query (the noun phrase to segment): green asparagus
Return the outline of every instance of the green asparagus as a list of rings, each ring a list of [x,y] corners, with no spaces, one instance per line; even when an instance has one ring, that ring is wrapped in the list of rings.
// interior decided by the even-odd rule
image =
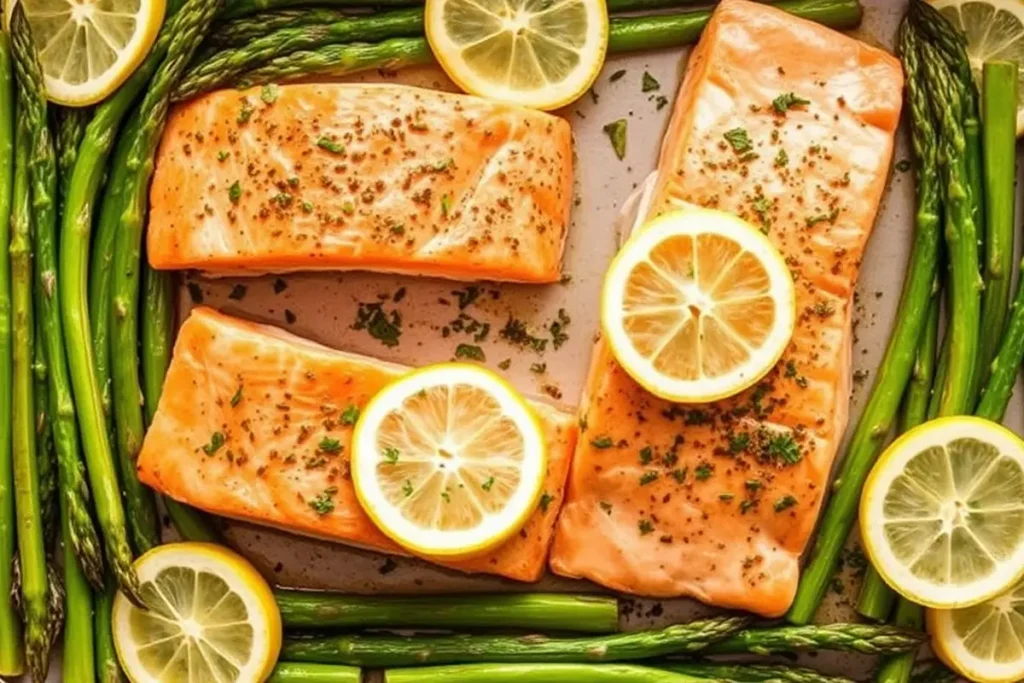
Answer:
[[[959,679],[958,675],[946,668],[942,663],[935,660],[922,662],[917,665],[911,675],[910,679],[910,683],[953,683]]]
[[[362,679],[360,669],[356,667],[303,663],[278,662],[266,683],[360,683]]]
[[[112,609],[114,597],[117,591],[117,587],[111,576],[107,578],[104,590],[96,593],[94,621],[95,659],[95,680],[99,683],[122,683],[124,679],[119,663],[113,639],[112,626]]]
[[[55,142],[57,153],[57,162],[60,192],[60,199],[62,203],[66,197],[74,165],[77,159],[79,147],[83,138],[91,113],[89,108],[58,107],[55,113]]]
[[[702,654],[728,654],[751,653],[764,655],[773,653],[827,650],[879,655],[901,653],[916,649],[925,639],[925,633],[889,626],[846,623],[823,625],[785,626],[742,631],[707,648]]]
[[[877,673],[875,679],[876,683],[907,683],[915,660],[918,648],[914,648],[902,654],[884,660]],[[899,598],[892,623],[898,627],[920,630],[924,627],[924,615],[921,607],[904,598]]]
[[[294,7],[300,7],[310,4],[309,0],[227,0],[218,18],[227,19],[248,15],[263,11]],[[317,5],[344,8],[365,8],[403,6],[422,4],[422,0],[318,0]]]
[[[1016,135],[1018,84],[1018,68],[1016,62],[985,62],[983,69],[983,92],[985,119],[983,131],[983,152],[985,199],[985,234],[984,287],[982,302],[978,374],[981,382],[987,378],[989,366],[999,347],[1006,319],[1010,295],[1013,265]]]
[[[330,44],[377,41],[389,38],[423,36],[423,9],[409,8],[363,17],[349,17],[330,24],[280,30],[255,39],[243,47],[222,50],[190,69],[175,89],[173,100],[183,100],[192,97],[202,89],[207,90],[231,83],[236,76],[263,65],[275,58],[300,50],[307,50]]]
[[[11,231],[12,194],[15,181],[14,137],[15,100],[9,36],[5,31],[0,31],[0,406],[12,406],[12,299],[11,282],[14,253],[8,258],[9,248],[15,245]],[[12,569],[16,548],[16,536],[15,497],[12,467],[12,416],[9,408],[4,408],[0,418],[0,677],[17,677],[23,672],[24,663],[20,620],[15,613],[9,600],[2,597],[11,595],[12,581]]]
[[[36,446],[39,487],[39,494],[44,543],[47,549],[52,548],[59,520],[58,477],[51,421],[50,417],[54,411],[48,384],[49,374],[45,351],[40,340],[34,344],[33,355],[33,379],[34,422],[36,431]],[[36,282],[33,305],[35,311],[41,311],[43,304],[43,290]],[[43,340],[45,334],[40,316],[36,314],[34,339]]]
[[[74,554],[74,549],[70,543],[62,542],[65,599],[64,610],[64,638],[62,668],[63,680],[75,682],[85,682],[94,680],[95,668],[93,622],[93,597],[90,586],[80,567]],[[61,511],[62,538],[67,538],[69,522],[66,505],[62,500]]]
[[[616,664],[479,664],[391,669],[384,672],[384,683],[706,683],[706,679],[700,679],[687,675],[644,666]]]
[[[11,265],[13,318],[14,322],[12,422],[14,431],[13,452],[13,468],[21,585],[21,602],[24,618],[24,641],[28,668],[34,680],[40,683],[45,680],[49,664],[49,587],[40,503],[33,392],[33,350],[34,338],[33,283],[41,268],[32,271],[33,247],[29,238],[33,231],[33,218],[37,218],[36,233],[44,232],[45,210],[39,211],[32,199],[45,203],[45,196],[35,191],[35,175],[44,175],[42,157],[52,153],[46,123],[45,102],[39,89],[41,82],[30,30],[22,7],[19,3],[14,8],[10,22],[15,71],[18,85],[18,127],[12,224]],[[38,260],[42,260],[41,243],[46,240],[37,234],[34,242]]]
[[[671,671],[705,679],[716,679],[738,683],[755,683],[765,681],[773,683],[854,683],[850,678],[826,675],[812,669],[780,665],[741,663],[725,663],[705,661],[691,662],[668,661],[658,664],[658,668],[664,668]]]
[[[1013,392],[1014,385],[1024,356],[1024,261],[1019,265],[1022,276],[1018,278],[1018,284],[1010,315],[1003,338],[996,357],[992,363],[989,377],[974,415],[998,422],[1001,422]]]
[[[189,0],[182,9],[164,61],[157,70],[138,109],[137,115],[140,123],[127,156],[128,173],[123,190],[123,211],[113,257],[109,321],[112,329],[110,340],[115,426],[129,521],[137,547],[141,552],[160,542],[153,495],[137,481],[134,467],[144,432],[138,362],[138,320],[141,241],[148,204],[148,189],[153,170],[156,147],[165,124],[170,94],[198,46],[204,39],[219,5],[219,0]]]
[[[388,635],[344,635],[316,638],[287,638],[282,647],[281,658],[288,661],[330,663],[372,667],[385,667],[480,662],[614,662],[701,651],[710,645],[740,631],[749,621],[741,617],[722,617],[673,626],[661,630],[600,636],[568,638],[551,638],[539,635],[518,636],[454,635],[405,637]]]
[[[457,629],[462,628],[515,628],[545,631],[572,631],[596,633],[612,633],[618,631],[618,600],[608,597],[580,595],[539,594],[454,595],[417,597],[386,597],[342,595],[309,591],[277,590],[275,596],[285,628],[352,628],[423,627]]]
[[[338,77],[372,69],[391,71],[407,67],[433,63],[433,56],[424,38],[392,38],[378,43],[364,44],[360,43],[332,44],[312,50],[301,50],[272,59],[264,65],[238,75],[227,84],[215,76],[192,81],[190,93],[195,96],[225,85],[244,87],[275,82],[285,82],[315,75]],[[611,18],[609,30],[609,53],[618,53],[684,46],[696,41],[710,17],[711,10],[703,9],[672,14],[638,17]],[[816,21],[835,28],[850,28],[860,24],[862,9],[858,0],[782,0],[775,5],[797,16]]]
[[[937,273],[938,254],[940,245],[940,188],[937,182],[937,158],[933,143],[935,135],[926,89],[916,64],[904,54],[905,67],[911,76],[906,79],[912,126],[912,142],[917,164],[917,211],[915,217],[915,235],[893,329],[867,402],[849,443],[818,531],[810,559],[803,572],[794,601],[787,616],[788,620],[797,624],[808,624],[820,605],[834,573],[842,549],[855,521],[860,494],[863,484],[895,421],[901,398],[912,373],[918,345],[925,327]]]
[[[209,37],[207,43],[211,48],[210,55],[215,54],[219,49],[243,47],[251,42],[281,30],[332,24],[359,15],[348,9],[337,9],[329,7],[308,7],[299,9],[286,9],[255,14],[227,21],[216,26]]]

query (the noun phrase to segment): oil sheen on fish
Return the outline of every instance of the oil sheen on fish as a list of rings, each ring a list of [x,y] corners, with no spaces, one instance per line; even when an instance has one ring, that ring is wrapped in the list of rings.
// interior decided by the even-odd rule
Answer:
[[[172,111],[160,148],[152,187],[147,254],[154,269],[195,269],[218,274],[351,269],[397,272],[457,279],[538,282],[558,281],[572,198],[572,154],[570,124],[557,116],[467,96],[397,85],[377,84],[305,84],[218,91],[183,104]]]
[[[359,505],[348,469],[348,454],[353,425],[361,409],[376,392],[409,369],[364,356],[334,350],[270,326],[253,323],[201,307],[194,309],[179,331],[160,403],[138,459],[139,479],[165,495],[218,515],[393,554],[405,553],[377,529]],[[548,472],[540,505],[520,533],[485,555],[443,563],[463,571],[495,574],[523,581],[535,581],[542,576],[577,432],[575,417],[543,404],[532,404],[548,434]]]
[[[581,432],[570,475],[567,498],[557,525],[550,566],[557,574],[588,579],[614,590],[659,597],[691,596],[708,603],[773,616],[784,614],[793,599],[799,576],[799,559],[812,533],[847,420],[851,370],[852,300],[862,255],[885,187],[901,107],[902,71],[896,58],[849,37],[765,5],[739,0],[722,0],[691,57],[663,145],[650,213],[655,214],[690,203],[737,213],[765,232],[787,260],[797,288],[798,322],[791,344],[775,369],[757,385],[728,400],[706,405],[676,405],[647,394],[615,361],[605,343],[597,343],[581,409]]]

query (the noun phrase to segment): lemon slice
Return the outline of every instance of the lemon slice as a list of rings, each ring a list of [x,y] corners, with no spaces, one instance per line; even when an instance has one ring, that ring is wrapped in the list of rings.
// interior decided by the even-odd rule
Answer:
[[[274,667],[281,646],[282,630],[281,618],[270,588],[263,578],[244,558],[221,546],[203,543],[180,543],[160,546],[144,554],[134,564],[148,611],[139,609],[120,593],[116,596],[113,608],[112,625],[117,653],[124,670],[133,683],[197,683],[211,681],[223,683],[251,683],[264,680]]]
[[[147,55],[160,29],[165,13],[165,0],[18,0],[23,6],[31,27],[34,41],[38,48],[48,99],[65,106],[87,106],[101,101],[113,92],[128,78]],[[7,14],[8,18],[15,2],[9,2]]]
[[[1024,3],[1019,0],[931,0],[931,4],[941,11],[955,27],[964,32],[967,40],[967,50],[975,80],[980,88],[984,61],[1003,60],[1024,64]],[[1019,74],[1020,84],[1018,89],[1017,136],[1024,134],[1024,69]]]
[[[608,16],[604,0],[427,0],[425,8],[426,36],[435,56],[450,78],[467,92],[499,101],[546,110],[555,109],[573,102],[587,91],[596,79],[603,65],[608,43]]]
[[[1024,573],[1024,441],[1000,425],[979,418],[962,416],[935,420],[905,433],[885,451],[871,471],[863,490],[860,509],[861,535],[873,565],[891,587],[916,603],[939,609],[967,608],[1008,590]]]
[[[792,276],[782,256],[760,231],[731,214],[707,209],[693,208],[664,214],[639,229],[620,250],[605,276],[600,313],[604,334],[618,362],[640,384],[657,396],[676,402],[705,403],[735,394],[757,382],[777,363],[791,338],[795,322],[795,294]]]
[[[416,554],[432,557],[466,557],[494,548],[519,530],[537,506],[547,468],[546,442],[540,423],[527,403],[499,376],[475,365],[454,363],[430,366],[405,375],[379,392],[364,410],[354,430],[351,459],[352,478],[359,501],[376,525],[398,544]]]
[[[1008,683],[1024,679],[1024,581],[1009,591],[975,606],[953,610],[928,610],[926,619],[933,649],[943,662],[966,678],[979,683]]]

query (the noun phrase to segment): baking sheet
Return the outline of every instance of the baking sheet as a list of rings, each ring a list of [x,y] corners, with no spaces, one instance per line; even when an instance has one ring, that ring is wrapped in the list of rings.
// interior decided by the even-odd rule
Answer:
[[[486,340],[478,341],[459,321],[458,292],[466,292],[465,284],[401,276],[359,273],[290,275],[282,278],[288,286],[281,292],[275,278],[209,280],[191,274],[181,278],[181,314],[198,301],[241,316],[273,323],[330,346],[411,365],[451,360],[459,342],[479,344],[486,354],[486,365],[506,376],[521,392],[575,409],[583,385],[597,324],[600,282],[618,243],[615,222],[621,204],[653,168],[672,106],[659,106],[659,95],[672,102],[686,63],[686,51],[672,50],[637,55],[610,57],[590,96],[560,113],[571,121],[577,142],[576,197],[565,260],[565,283],[540,286],[483,283],[476,302],[462,311],[478,323],[491,325]],[[225,529],[228,542],[251,559],[270,579],[283,586],[318,588],[355,593],[413,594],[476,591],[599,591],[594,585],[550,576],[535,585],[520,584],[491,577],[468,576],[407,558],[394,558],[231,521]],[[865,258],[855,306],[854,381],[851,428],[857,417],[888,336],[909,250],[913,210],[911,173],[893,172]],[[623,616],[623,628],[637,629],[686,620],[715,610],[690,600],[658,601],[630,600]],[[541,354],[521,350],[503,341],[498,333],[511,316],[526,322],[530,330],[544,331],[561,309],[569,316],[568,341]],[[402,315],[401,343],[391,349],[353,326],[359,302],[378,302]],[[857,37],[891,49],[904,0],[865,0],[866,17]],[[818,619],[829,621],[854,618],[851,606],[859,592],[857,567],[848,567],[841,577],[842,591],[832,591]],[[875,659],[852,656],[821,655],[814,666],[849,676],[865,676]],[[626,159],[618,161],[601,126],[620,117],[629,120]],[[409,71],[386,80],[449,89],[454,89],[438,70]],[[1024,403],[1018,394],[1008,412],[1008,425],[1021,432]],[[641,93],[641,78],[646,70],[662,84],[659,92]],[[895,160],[908,157],[905,130],[901,130]],[[611,83],[610,75],[623,68],[626,75]],[[547,364],[544,373],[530,371],[533,364]],[[497,368],[506,358],[512,360],[507,372]],[[238,284],[245,285],[245,295],[238,300]],[[381,80],[379,74],[360,80]]]

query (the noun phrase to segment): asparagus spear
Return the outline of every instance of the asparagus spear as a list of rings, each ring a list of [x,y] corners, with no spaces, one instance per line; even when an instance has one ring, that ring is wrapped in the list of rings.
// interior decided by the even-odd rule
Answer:
[[[262,65],[275,58],[299,50],[306,50],[329,44],[373,41],[396,37],[411,37],[422,36],[424,32],[424,14],[421,8],[411,8],[360,17],[350,17],[328,24],[280,30],[255,39],[243,47],[226,49],[216,53],[188,71],[176,88],[173,96],[175,100],[189,99],[201,89],[218,88],[233,81],[237,75]]]
[[[218,48],[241,47],[283,29],[293,29],[303,27],[332,24],[359,15],[348,9],[337,9],[329,7],[310,7],[298,9],[286,9],[264,12],[238,18],[216,25],[206,44],[212,48],[211,54],[216,53]]]
[[[133,464],[130,474],[123,472],[127,508],[134,538],[140,552],[160,542],[153,496],[135,478],[134,467],[144,432],[137,359],[140,254],[143,228],[148,206],[148,188],[153,170],[153,158],[166,121],[170,93],[207,32],[219,5],[219,0],[189,0],[182,9],[164,61],[157,70],[138,109],[139,126],[128,153],[127,161],[128,173],[123,191],[123,211],[113,257],[110,323],[112,327],[111,350],[115,425],[121,462]]]
[[[193,80],[190,93],[194,96],[224,85],[243,87],[273,82],[284,82],[314,75],[342,76],[373,69],[391,70],[432,63],[434,59],[424,38],[392,38],[378,43],[331,44],[312,50],[300,50],[271,60],[262,66],[238,75],[227,84],[214,77]],[[616,53],[684,46],[695,42],[710,17],[711,11],[704,9],[658,16],[613,18],[610,22],[609,52]],[[774,5],[797,16],[816,21],[835,28],[849,28],[858,25],[863,14],[858,0],[783,0]],[[369,23],[374,18],[370,16],[363,19]]]
[[[293,7],[300,7],[309,4],[309,0],[228,0],[219,15],[221,19],[233,18],[270,10]],[[318,4],[323,6],[347,8],[365,8],[403,6],[422,4],[422,0],[321,0]]]
[[[384,683],[703,683],[707,680],[687,675],[644,666],[616,664],[531,664],[475,664],[456,666],[442,666],[390,669],[384,672]]]
[[[805,568],[787,619],[796,624],[810,623],[822,600],[835,570],[841,551],[855,520],[861,488],[894,423],[901,398],[911,376],[918,347],[926,322],[936,276],[940,241],[940,190],[937,180],[937,158],[934,144],[935,134],[926,88],[920,69],[904,46],[903,56],[912,126],[912,143],[917,163],[917,211],[915,217],[915,237],[907,268],[895,323],[867,402],[850,441],[821,523],[810,560]]]
[[[691,662],[668,661],[657,665],[664,669],[705,679],[716,679],[738,683],[754,683],[764,681],[775,683],[854,683],[850,678],[826,675],[812,669],[782,665],[739,663],[726,663],[705,661]]]
[[[58,499],[58,479],[52,428],[50,415],[54,412],[48,385],[49,373],[43,341],[45,334],[41,318],[37,313],[34,323],[35,328],[34,337],[37,341],[33,349],[33,379],[34,422],[36,433],[36,447],[39,484],[39,494],[44,543],[47,549],[52,548],[56,534],[59,514]],[[41,311],[43,304],[43,293],[37,282],[34,293],[34,311]]]
[[[122,683],[124,679],[119,663],[113,639],[112,628],[112,609],[114,597],[117,591],[117,586],[112,577],[108,576],[104,590],[96,593],[94,620],[95,663],[95,680],[99,683]]]
[[[62,673],[65,681],[85,682],[94,680],[95,674],[93,624],[93,598],[90,586],[76,559],[73,546],[68,542],[62,542],[65,598],[64,611],[65,616]],[[69,528],[69,519],[67,513],[67,506],[62,500],[61,513],[62,538],[68,538]]]
[[[923,662],[913,671],[910,679],[911,683],[953,683],[959,679],[958,675],[946,668],[942,663],[932,660],[927,662]]]
[[[989,366],[999,347],[1008,310],[1013,266],[1016,134],[1016,116],[1018,89],[1018,67],[1013,61],[985,62],[983,69],[983,92],[985,119],[983,134],[983,146],[985,201],[985,260],[983,265],[985,286],[982,301],[978,374],[981,382],[987,378]]]
[[[344,666],[302,663],[279,662],[275,667],[266,683],[360,683],[362,679],[360,668]]]
[[[796,652],[826,650],[872,654],[896,654],[916,649],[925,639],[925,633],[883,625],[872,625],[849,623],[836,623],[825,625],[784,626],[772,628],[754,629],[742,631],[707,648],[703,654],[728,654],[751,653],[764,655],[782,652]]]
[[[1018,278],[1018,287],[1011,309],[1009,320],[997,355],[991,366],[991,372],[975,413],[977,416],[998,422],[1002,420],[1011,397],[1021,363],[1024,358],[1024,260],[1020,265],[1022,276]]]
[[[73,169],[78,156],[78,151],[92,111],[88,108],[58,107],[55,113],[55,142],[57,153],[57,163],[61,202],[67,194],[68,187]]]
[[[618,631],[618,601],[614,598],[599,596],[547,594],[511,594],[411,597],[387,597],[342,595],[309,591],[276,590],[275,597],[285,628],[350,628],[423,627],[457,629],[462,628],[515,628],[545,631],[573,631],[595,633],[612,633]]]
[[[567,638],[551,638],[539,635],[520,636],[456,635],[406,637],[387,635],[343,635],[318,638],[287,638],[282,647],[281,658],[288,661],[330,663],[372,667],[384,667],[479,662],[616,662],[698,651],[739,631],[749,622],[742,617],[722,617],[673,626],[661,630],[602,636]]]
[[[878,671],[875,679],[877,683],[906,683],[909,679],[918,648],[914,648],[900,655],[884,660]],[[924,615],[921,607],[901,597],[897,604],[893,620],[893,624],[899,627],[921,630],[924,626]]]
[[[8,259],[9,248],[15,246],[11,232],[12,196],[15,181],[14,136],[15,101],[9,35],[4,31],[0,31],[0,406],[4,406],[5,415],[0,415],[0,676],[17,677],[23,672],[24,663],[20,620],[6,597],[12,593],[12,569],[16,548],[15,493],[13,489],[12,452],[13,433],[10,407],[12,403],[12,264],[14,251]]]

